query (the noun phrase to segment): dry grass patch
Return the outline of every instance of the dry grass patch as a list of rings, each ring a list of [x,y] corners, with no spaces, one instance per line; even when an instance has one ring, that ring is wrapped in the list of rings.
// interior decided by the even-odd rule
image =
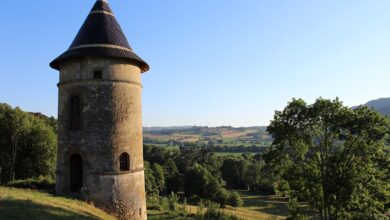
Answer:
[[[81,201],[62,197],[55,196],[50,194],[31,190],[16,189],[12,188],[0,187],[0,219],[15,220],[23,220],[27,219],[32,220],[50,220],[52,219],[67,220],[75,219],[86,220],[98,219],[113,220],[117,218],[93,206]]]

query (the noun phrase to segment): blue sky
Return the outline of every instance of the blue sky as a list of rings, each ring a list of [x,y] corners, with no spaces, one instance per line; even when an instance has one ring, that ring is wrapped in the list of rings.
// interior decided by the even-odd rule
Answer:
[[[243,126],[258,125],[267,125],[273,116],[274,110],[281,110],[293,97],[305,99],[309,103],[321,96],[327,98],[339,97],[347,106],[357,105],[373,99],[390,96],[390,1],[330,0],[317,1],[303,0],[152,0],[110,0],[110,4],[133,49],[150,64],[152,70],[143,75],[143,118],[145,126],[196,125],[216,126],[221,125]],[[3,0],[0,21],[1,32],[0,37],[0,100],[28,111],[40,112],[53,116],[57,115],[57,92],[58,72],[49,68],[48,63],[68,48],[91,8],[95,0],[69,0],[63,1],[41,0],[32,1],[20,0]]]

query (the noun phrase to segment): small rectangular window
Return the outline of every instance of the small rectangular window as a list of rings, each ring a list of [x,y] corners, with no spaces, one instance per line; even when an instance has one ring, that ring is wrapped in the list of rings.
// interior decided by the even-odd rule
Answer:
[[[94,71],[94,79],[102,79],[102,71]]]

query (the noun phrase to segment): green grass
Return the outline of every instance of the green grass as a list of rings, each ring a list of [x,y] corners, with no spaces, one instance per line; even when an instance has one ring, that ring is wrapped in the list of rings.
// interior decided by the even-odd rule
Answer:
[[[19,189],[0,187],[0,220],[50,220],[54,219],[63,220],[71,220],[75,219],[82,220],[96,220],[101,219],[108,220],[116,218],[97,208],[82,201],[56,196],[46,193],[30,190]]]
[[[267,219],[265,220],[272,219],[284,219],[288,216],[287,199],[275,196],[263,196],[251,193],[243,190],[237,191],[240,195],[244,202],[242,207],[234,208],[230,207],[225,209],[226,213],[231,214],[243,219],[253,220],[258,219]]]
[[[178,216],[178,215],[174,213],[161,211],[153,210],[148,210],[148,220],[170,220],[174,219],[181,220],[194,220],[196,219],[189,216],[183,217],[185,216]]]
[[[235,208],[229,206],[223,209],[224,213],[228,215],[232,215],[244,220],[279,220],[286,219],[288,214],[287,199],[274,196],[263,196],[254,194],[247,191],[241,190],[237,190],[243,200],[244,203],[242,207]],[[198,210],[198,207],[193,205],[187,205],[186,208],[188,212],[192,214],[196,214]]]

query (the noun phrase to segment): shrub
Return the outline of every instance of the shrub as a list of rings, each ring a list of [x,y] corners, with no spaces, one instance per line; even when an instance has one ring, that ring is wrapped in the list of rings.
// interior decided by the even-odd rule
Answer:
[[[172,192],[168,197],[164,197],[157,195],[159,194],[154,194],[148,195],[147,199],[147,203],[148,209],[153,210],[165,211],[172,212],[178,214],[183,214],[183,215],[187,214],[185,209],[186,201],[185,199],[185,204],[182,206],[179,205],[179,196],[176,194]]]
[[[288,209],[289,215],[287,219],[290,220],[308,220],[308,217],[301,212],[300,206],[296,198],[291,198],[289,201],[288,205]]]
[[[160,197],[158,194],[150,194],[152,195],[148,195],[147,199],[147,203],[148,209],[155,210],[161,210]]]
[[[37,177],[20,180],[18,180],[12,181],[6,184],[7,187],[22,188],[40,190],[54,190],[55,188],[55,182],[51,177],[45,176],[41,176]]]
[[[215,191],[212,196],[213,203],[214,202],[215,202],[219,204],[223,207],[227,204],[228,204],[229,194],[227,190],[220,186],[219,187],[215,189]]]
[[[240,196],[237,192],[232,192],[229,196],[228,201],[228,205],[235,207],[239,207],[243,205],[243,202]]]
[[[172,193],[168,196],[168,202],[169,210],[172,211],[177,211],[178,209],[178,204],[179,198],[174,192],[170,192]]]
[[[201,201],[199,204],[199,209],[197,215],[197,219],[202,220],[239,220],[239,218],[235,216],[231,215],[228,215],[221,209],[219,204],[208,201],[207,202]],[[206,210],[203,214],[204,204],[205,203],[208,205],[204,208],[206,208]]]
[[[220,205],[215,203],[209,202],[207,207],[207,211],[205,212],[204,217],[206,219],[222,219],[224,215],[224,214],[223,210],[220,209]]]

